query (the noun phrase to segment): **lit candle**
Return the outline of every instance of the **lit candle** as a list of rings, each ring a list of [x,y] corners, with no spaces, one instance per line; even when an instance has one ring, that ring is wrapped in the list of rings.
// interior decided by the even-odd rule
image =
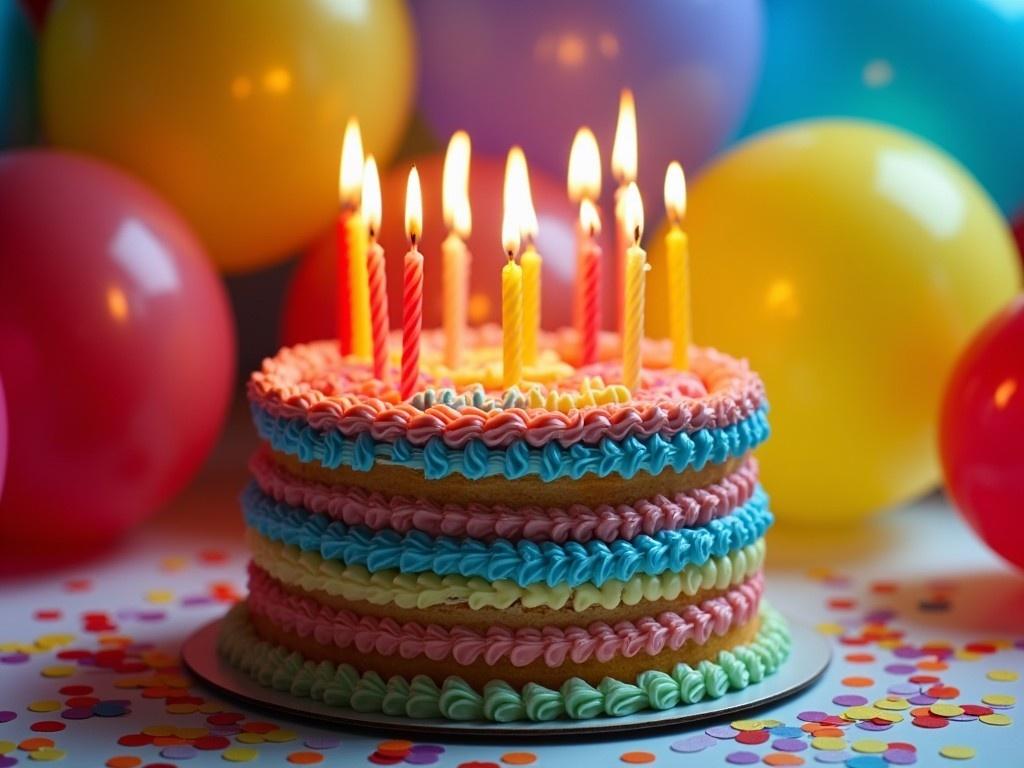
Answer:
[[[686,206],[686,193],[684,172],[679,162],[671,162],[666,172],[664,191],[666,209],[670,223],[670,228],[665,238],[667,273],[669,285],[669,325],[672,342],[672,361],[675,368],[685,371],[689,366],[689,348],[691,337],[690,290],[687,237],[681,226]]]
[[[639,383],[641,363],[641,350],[643,334],[645,305],[645,274],[647,269],[646,254],[639,245],[643,230],[643,209],[639,191],[634,181],[629,185],[623,199],[624,219],[628,229],[632,234],[632,245],[627,249],[626,258],[625,283],[623,353],[623,383],[631,390],[635,390]]]
[[[361,136],[357,120],[353,117],[349,119],[344,134],[339,171],[339,191],[340,209],[336,229],[337,307],[337,329],[341,355],[349,355],[352,351],[352,305],[350,289],[350,225],[353,219],[358,219],[357,211],[360,201],[360,190],[363,159]]]
[[[422,328],[423,260],[417,246],[422,236],[422,201],[419,175],[415,165],[410,171],[407,184],[405,221],[407,234],[410,242],[410,250],[405,254],[403,280],[403,313],[401,375],[401,397],[406,400],[413,395],[417,388],[419,375],[420,336]]]
[[[599,151],[596,139],[589,128],[581,127],[574,138],[570,151],[568,173],[568,194],[571,201],[578,204],[587,199],[594,203],[600,195],[601,187],[601,171]],[[577,263],[576,278],[574,282],[573,311],[574,326],[582,339],[584,331],[584,254],[589,233],[578,225],[577,230]]]
[[[468,133],[459,130],[450,138],[443,169],[442,196],[444,219],[449,232],[442,245],[443,273],[443,325],[445,340],[445,363],[450,368],[456,368],[460,363],[467,320],[467,310],[469,286],[470,255],[465,243],[471,232],[471,213],[468,190],[471,145]]]
[[[381,194],[379,176],[375,160],[372,155],[367,158],[364,169],[361,210],[368,227],[368,254],[367,259],[370,311],[373,348],[373,364],[374,376],[383,382],[386,374],[387,354],[387,342],[389,330],[388,305],[384,251],[377,241],[377,236],[380,230],[382,214]]]
[[[528,165],[521,147],[513,147],[508,156],[509,169],[508,173],[509,183],[515,186],[511,192],[515,197],[519,221],[519,228],[524,247],[519,261],[522,269],[523,363],[530,366],[537,361],[541,310],[541,281],[542,259],[535,246],[538,224],[530,187]]]
[[[600,283],[602,253],[596,239],[600,229],[600,220],[597,208],[590,199],[584,198],[580,205],[579,227],[584,234],[581,250],[581,267],[578,280],[581,286],[581,322],[580,331],[581,361],[583,365],[589,365],[597,361],[598,340],[601,318]]]
[[[626,219],[624,209],[624,197],[629,184],[636,180],[637,172],[637,124],[634,98],[631,90],[625,89],[621,92],[618,119],[614,139],[611,160],[612,172],[618,184],[615,197],[616,241],[615,256],[616,294],[617,298],[616,311],[616,326],[621,334],[624,328],[623,301],[625,296],[624,285],[625,255],[627,250],[633,241],[633,236],[626,225]]]
[[[503,342],[503,386],[507,389],[520,384],[522,376],[522,302],[523,280],[521,267],[516,261],[520,246],[521,230],[521,216],[512,162],[506,164],[502,229],[502,244],[508,260],[502,271],[502,320]]]

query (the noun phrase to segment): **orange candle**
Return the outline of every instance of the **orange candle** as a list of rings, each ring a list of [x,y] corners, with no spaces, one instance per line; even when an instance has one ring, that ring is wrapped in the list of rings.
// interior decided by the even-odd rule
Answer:
[[[403,336],[401,370],[401,397],[406,400],[414,394],[418,386],[419,372],[420,338],[422,326],[423,258],[418,249],[418,243],[422,236],[422,198],[418,172],[414,165],[410,172],[407,184],[406,201],[406,229],[411,249],[405,254],[403,278]]]

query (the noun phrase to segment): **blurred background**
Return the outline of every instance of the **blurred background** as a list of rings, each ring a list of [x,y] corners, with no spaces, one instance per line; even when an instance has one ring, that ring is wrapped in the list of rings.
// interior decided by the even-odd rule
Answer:
[[[762,452],[764,479],[782,524],[844,529],[945,485],[978,534],[1005,558],[1024,567],[1024,528],[1017,514],[1024,487],[1024,306],[1020,298],[1024,200],[1024,0],[651,0],[629,3],[612,0],[150,0],[0,0],[0,546],[30,555],[116,540],[179,494],[199,472],[229,472],[224,488],[239,489],[249,441],[241,399],[245,377],[281,344],[335,335],[334,246],[342,133],[350,115],[360,120],[364,144],[381,164],[384,210],[381,238],[392,270],[401,270],[404,178],[414,162],[424,178],[427,326],[440,320],[438,254],[445,231],[441,216],[441,163],[450,133],[463,128],[472,136],[471,323],[499,320],[501,170],[508,147],[519,143],[529,159],[544,258],[544,326],[569,324],[576,211],[565,190],[569,148],[578,127],[592,127],[602,153],[604,210],[609,211],[615,184],[609,164],[620,91],[631,87],[637,104],[640,188],[645,202],[652,274],[648,284],[648,334],[666,334],[662,186],[666,164],[678,159],[687,173],[695,341],[748,357],[767,381],[774,435]],[[400,282],[393,278],[391,307],[397,312]]]

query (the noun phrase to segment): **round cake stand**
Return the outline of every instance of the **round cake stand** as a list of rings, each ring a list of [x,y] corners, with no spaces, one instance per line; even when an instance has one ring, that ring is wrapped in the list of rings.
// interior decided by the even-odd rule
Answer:
[[[673,726],[730,715],[783,699],[811,685],[822,676],[831,659],[831,647],[827,640],[812,629],[789,621],[792,644],[790,656],[775,673],[743,690],[726,694],[718,698],[661,711],[646,711],[624,717],[602,717],[579,721],[565,719],[543,722],[464,722],[441,719],[418,720],[375,713],[363,713],[329,706],[324,703],[263,687],[222,659],[216,649],[221,620],[215,620],[193,633],[181,648],[184,663],[192,673],[214,689],[251,705],[295,718],[313,720],[322,723],[409,734],[473,737],[502,736],[534,737],[542,739],[564,735],[596,735]]]

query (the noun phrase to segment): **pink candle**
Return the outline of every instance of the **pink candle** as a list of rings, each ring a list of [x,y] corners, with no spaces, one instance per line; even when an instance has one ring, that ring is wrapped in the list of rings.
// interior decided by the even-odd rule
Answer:
[[[596,238],[600,228],[600,219],[596,208],[590,200],[584,199],[580,208],[580,231],[586,234],[581,240],[580,259],[580,296],[580,327],[581,361],[584,366],[597,361],[598,341],[601,319],[600,281],[602,252]]]
[[[385,377],[388,353],[387,344],[389,329],[388,307],[384,253],[376,238],[380,229],[382,214],[382,204],[379,177],[375,160],[371,154],[364,164],[362,202],[362,214],[368,228],[369,240],[367,252],[367,266],[373,365],[374,375],[377,379],[383,381]]]
[[[414,166],[410,171],[406,197],[406,227],[411,247],[405,256],[403,279],[403,334],[400,396],[406,400],[414,394],[418,386],[419,372],[420,338],[422,326],[423,268],[423,256],[418,250],[418,242],[422,233],[422,205],[419,176]]]

